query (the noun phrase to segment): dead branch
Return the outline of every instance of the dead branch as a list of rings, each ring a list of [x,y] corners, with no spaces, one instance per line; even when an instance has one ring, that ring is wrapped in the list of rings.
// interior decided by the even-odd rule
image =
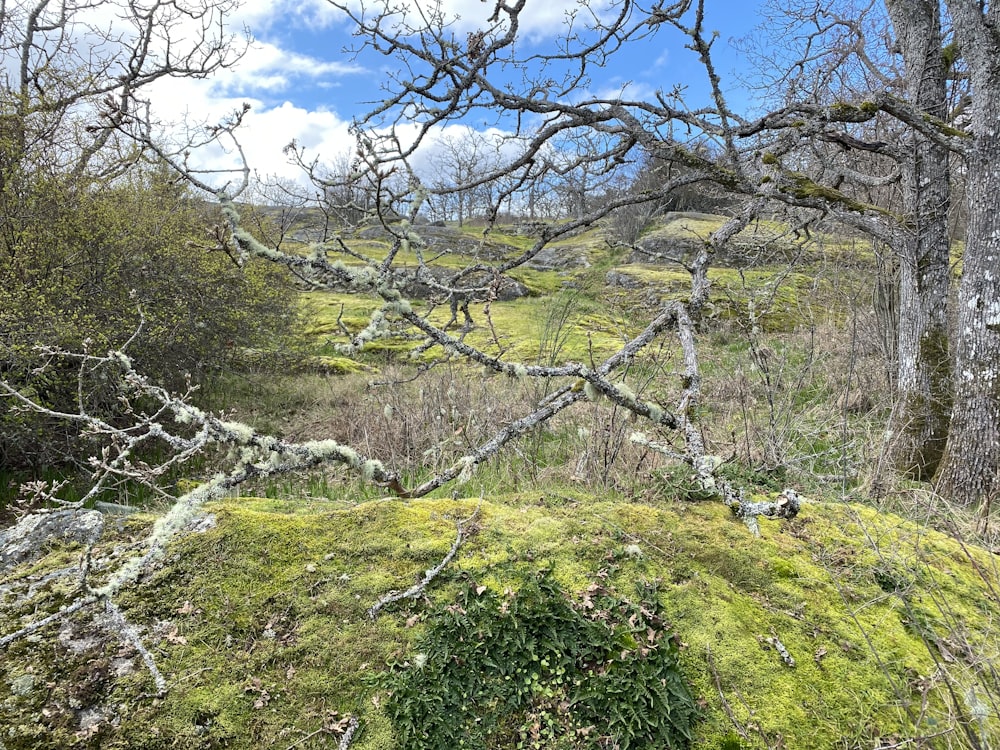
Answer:
[[[443,559],[435,566],[427,570],[421,580],[416,584],[403,592],[391,591],[384,595],[371,607],[367,611],[367,616],[372,620],[376,619],[380,611],[387,606],[404,599],[418,597],[441,571],[448,565],[466,539],[468,530],[472,528],[480,513],[479,506],[466,520],[456,522],[457,532],[456,538],[450,549]]]

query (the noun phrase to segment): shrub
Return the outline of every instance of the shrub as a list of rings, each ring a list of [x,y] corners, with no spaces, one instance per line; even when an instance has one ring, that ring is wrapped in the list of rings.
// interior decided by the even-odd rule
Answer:
[[[258,264],[239,270],[225,254],[197,244],[209,216],[205,208],[158,171],[146,171],[106,184],[82,186],[69,179],[37,175],[5,183],[0,190],[0,283],[7,301],[0,311],[0,376],[16,387],[26,389],[55,411],[78,411],[77,365],[71,361],[56,363],[39,375],[37,345],[102,352],[123,346],[144,322],[127,350],[139,369],[168,388],[184,388],[187,381],[202,382],[209,373],[236,364],[244,348],[272,347],[290,332],[294,318],[292,292],[280,273]],[[75,457],[67,428],[11,409],[9,403],[0,402],[0,463],[8,468],[40,467]],[[87,384],[82,393],[87,408],[113,418],[117,404],[114,384],[99,373],[86,373]]]

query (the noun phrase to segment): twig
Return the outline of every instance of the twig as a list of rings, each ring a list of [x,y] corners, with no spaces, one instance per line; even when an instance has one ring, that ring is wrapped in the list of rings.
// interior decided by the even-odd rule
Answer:
[[[159,695],[166,693],[166,681],[156,664],[153,656],[142,642],[140,635],[133,625],[129,623],[117,605],[109,599],[105,599],[105,610],[114,623],[114,631],[123,636],[138,652],[152,675]]]
[[[0,648],[5,647],[17,640],[33,633],[56,621],[97,602],[99,597],[95,595],[80,598],[38,621],[33,622],[14,632],[0,638]]]
[[[328,731],[328,729],[324,726],[321,727],[303,736],[288,746],[285,750],[292,750],[315,736]]]
[[[350,718],[348,725],[344,733],[338,746],[338,750],[348,750],[348,749],[359,726],[359,721],[353,714]]]
[[[450,562],[466,538],[466,529],[478,518],[481,506],[477,506],[472,515],[463,521],[456,522],[457,534],[455,541],[448,552],[438,565],[427,570],[422,580],[404,592],[391,591],[379,599],[372,607],[367,610],[367,615],[371,620],[375,620],[378,614],[384,607],[406,598],[414,598],[420,595],[429,584]]]
[[[710,646],[706,645],[707,662],[712,679],[720,698],[723,709],[735,727],[737,731],[743,739],[749,740],[750,737],[744,726],[738,721],[729,703],[725,697],[722,689],[721,682],[711,652]]]

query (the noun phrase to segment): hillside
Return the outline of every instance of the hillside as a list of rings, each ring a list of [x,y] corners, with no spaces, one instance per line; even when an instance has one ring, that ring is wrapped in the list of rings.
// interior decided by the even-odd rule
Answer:
[[[1000,742],[997,675],[1000,568],[995,552],[958,539],[989,541],[989,519],[959,518],[934,510],[923,488],[869,473],[888,406],[879,336],[870,306],[874,260],[850,241],[816,240],[805,253],[774,226],[757,225],[733,241],[711,272],[710,305],[699,333],[702,375],[698,428],[722,475],[764,502],[790,486],[807,498],[795,519],[763,522],[758,539],[685,466],[632,437],[644,424],[612,404],[588,401],[558,415],[459,483],[412,502],[389,498],[343,466],[260,479],[210,506],[172,544],[151,572],[113,597],[118,608],[93,604],[7,645],[0,666],[0,750],[47,748],[513,748],[988,748]],[[549,380],[496,376],[441,355],[399,326],[348,357],[343,349],[369,325],[381,301],[345,290],[303,293],[307,357],[292,371],[226,377],[206,395],[207,403],[264,432],[294,441],[334,439],[398,470],[412,483],[450,466],[553,392]],[[701,214],[669,215],[626,252],[610,246],[601,227],[564,239],[512,275],[518,294],[469,302],[472,324],[459,317],[451,330],[491,355],[526,363],[590,362],[617,349],[660,303],[691,293],[682,261],[722,219]],[[0,639],[74,601],[81,574],[95,591],[131,556],[140,552],[157,519],[153,513],[104,518],[102,535],[91,549],[57,538],[43,540],[38,559],[15,558],[0,536]],[[495,260],[522,252],[532,240],[511,230],[484,237],[473,228],[434,228],[436,273],[451,274],[483,256]],[[621,378],[652,403],[675,404],[683,361],[670,335],[631,362]],[[451,311],[431,289],[413,300],[442,325]],[[364,240],[369,257],[387,252],[386,238],[373,231]],[[381,603],[425,580],[413,597]],[[181,495],[197,485],[188,476],[171,489]],[[857,503],[875,495],[880,510]],[[652,439],[672,439],[653,425]]]

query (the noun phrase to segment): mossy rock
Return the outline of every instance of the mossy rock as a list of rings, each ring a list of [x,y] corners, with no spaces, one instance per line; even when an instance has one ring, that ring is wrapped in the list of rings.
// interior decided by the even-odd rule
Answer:
[[[339,722],[349,713],[361,719],[352,749],[385,750],[399,746],[372,677],[413,657],[429,613],[453,601],[470,581],[500,593],[545,568],[566,592],[584,592],[597,579],[625,592],[654,581],[663,614],[681,643],[680,666],[701,708],[691,747],[812,748],[874,747],[947,732],[953,747],[994,746],[1000,741],[1000,722],[990,701],[998,686],[988,676],[1000,657],[995,628],[1000,618],[996,556],[911,523],[858,506],[810,502],[793,522],[763,522],[763,538],[756,539],[721,504],[660,498],[641,503],[567,492],[554,499],[539,492],[481,500],[370,501],[365,503],[234,499],[214,505],[215,527],[176,541],[160,567],[117,601],[142,635],[168,682],[167,694],[157,697],[149,674],[128,647],[102,631],[100,619],[92,610],[9,647],[0,661],[0,746],[7,748],[324,748],[336,745]],[[365,611],[389,589],[405,589],[445,555],[455,539],[455,520],[469,517],[478,505],[477,530],[422,600],[395,605],[372,623]],[[12,607],[13,592],[46,569],[65,565],[72,548],[57,548],[43,561],[10,572],[0,597],[0,634],[19,628],[23,614]],[[97,581],[104,562],[118,559],[140,540],[151,518],[122,521],[92,553]],[[47,583],[46,605],[51,612],[72,594],[72,576]]]

